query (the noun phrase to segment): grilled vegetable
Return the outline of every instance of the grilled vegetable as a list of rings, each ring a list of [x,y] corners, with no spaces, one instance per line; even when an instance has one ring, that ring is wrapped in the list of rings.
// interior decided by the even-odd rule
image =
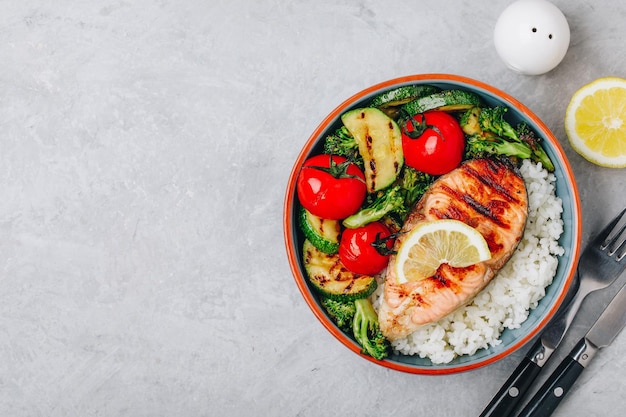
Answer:
[[[386,358],[389,354],[390,350],[390,343],[381,332],[376,313],[369,299],[365,298],[361,299],[346,301],[339,301],[325,297],[321,297],[320,303],[337,326],[345,332],[351,332],[355,339],[362,348],[361,353],[371,356],[379,360]]]
[[[504,118],[508,108],[500,106],[490,108],[482,108],[479,114],[479,121],[482,131],[491,132],[503,138],[508,138],[514,141],[520,141],[515,130]]]
[[[477,135],[475,135],[467,139],[465,154],[465,158],[470,159],[474,159],[485,158],[500,155],[511,157],[515,162],[515,158],[526,159],[531,156],[531,150],[525,145],[518,142],[510,142],[499,137],[495,136],[487,138]]]
[[[305,240],[303,247],[303,256],[304,266],[308,277],[314,289],[323,296],[339,301],[345,301],[368,297],[377,288],[377,282],[373,276],[356,274],[348,270],[340,261],[339,255],[335,254],[327,254],[319,250],[310,241]]]
[[[399,127],[395,121],[376,108],[362,108],[345,112],[342,117],[342,121],[357,143],[361,155],[364,161],[364,169],[367,191],[371,193],[382,189],[394,182],[404,163],[404,157],[402,149],[402,135]]]
[[[342,126],[334,132],[330,134],[325,138],[324,147],[324,153],[344,157],[355,164],[361,169],[363,168],[363,161],[359,153],[358,145],[357,143],[345,126]]]
[[[465,112],[461,117],[460,122],[461,127],[464,133],[469,136],[482,134],[482,130],[480,126],[480,119],[481,107],[472,107]]]
[[[422,97],[436,93],[440,91],[440,89],[436,87],[428,85],[409,85],[407,86],[403,86],[380,94],[372,98],[371,107],[385,108],[399,106],[407,103],[420,97]]]
[[[395,186],[387,189],[376,194],[376,198],[371,203],[367,204],[359,211],[343,220],[342,224],[346,227],[352,229],[360,227],[372,222],[379,220],[392,211],[406,211],[405,199],[402,193],[400,186]]]
[[[354,301],[339,301],[325,297],[320,297],[320,303],[327,312],[335,324],[341,329],[346,332],[352,331],[353,320],[356,312],[356,306]]]
[[[520,140],[525,143],[531,148],[532,154],[532,159],[537,162],[541,162],[544,168],[545,168],[550,172],[554,172],[555,168],[552,162],[546,152],[540,144],[541,140],[530,128],[527,123],[522,122],[516,126],[516,132]]]
[[[431,110],[452,111],[458,111],[465,110],[480,105],[480,98],[476,94],[461,90],[447,90],[416,99],[402,106],[402,109],[411,116]]]
[[[339,245],[339,238],[341,231],[340,221],[322,218],[314,215],[304,208],[300,207],[299,223],[300,227],[305,237],[318,249],[325,253],[333,254],[338,252]]]
[[[396,182],[392,186],[373,194],[368,195],[361,209],[356,213],[343,220],[342,225],[348,228],[355,228],[363,226],[374,221],[380,220],[394,232],[398,230],[401,226],[404,218],[414,204],[426,191],[432,182],[434,177],[426,173],[417,171],[405,164]]]
[[[371,356],[376,359],[381,360],[385,358],[389,355],[390,348],[390,344],[382,332],[378,320],[377,314],[372,305],[369,299],[360,299],[355,301],[356,311],[353,321],[353,335],[362,348],[362,353]]]
[[[521,123],[515,128],[506,121],[504,117],[509,108],[499,106],[491,108],[474,107],[467,110],[460,118],[460,124],[463,131],[468,136],[465,154],[465,158],[476,158],[487,157],[491,155],[505,155],[511,157],[523,159],[531,159],[536,162],[541,162],[544,168],[551,172],[554,170],[554,166],[545,151],[540,144],[540,140],[526,123]]]

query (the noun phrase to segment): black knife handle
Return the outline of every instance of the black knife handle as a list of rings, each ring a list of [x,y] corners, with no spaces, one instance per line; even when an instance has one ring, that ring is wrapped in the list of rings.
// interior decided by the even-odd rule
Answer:
[[[517,417],[546,417],[550,416],[573,386],[578,377],[585,368],[571,356],[567,356]]]
[[[480,417],[500,417],[507,416],[513,411],[523,398],[540,372],[542,368],[526,356],[480,415]]]
[[[511,414],[521,402],[527,393],[540,372],[542,368],[542,364],[549,358],[551,352],[547,352],[540,339],[538,339],[528,352],[526,356],[493,398],[480,415],[480,417],[505,417]]]

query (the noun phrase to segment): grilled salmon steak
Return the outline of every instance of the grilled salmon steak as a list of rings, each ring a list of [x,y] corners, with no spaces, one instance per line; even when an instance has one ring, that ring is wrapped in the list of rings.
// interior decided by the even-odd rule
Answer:
[[[470,302],[490,281],[512,255],[523,235],[528,212],[527,193],[523,179],[514,167],[504,162],[490,159],[474,159],[466,162],[454,170],[438,178],[431,186],[408,215],[395,244],[395,251],[399,248],[407,234],[420,223],[443,219],[453,219],[461,221],[477,229],[485,238],[491,253],[491,259],[465,268],[455,268],[443,263],[434,275],[426,279],[398,284],[394,267],[396,256],[391,255],[385,278],[384,295],[379,312],[379,321],[382,332],[390,340],[396,340],[407,336],[425,324],[436,321]]]

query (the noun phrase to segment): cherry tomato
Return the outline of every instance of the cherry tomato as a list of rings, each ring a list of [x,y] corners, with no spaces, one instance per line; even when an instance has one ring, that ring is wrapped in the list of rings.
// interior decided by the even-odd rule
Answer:
[[[358,228],[344,230],[341,237],[338,253],[341,261],[344,266],[351,271],[358,274],[373,275],[382,271],[388,264],[390,252],[393,246],[393,239],[390,238],[391,234],[388,228],[380,222],[373,222]],[[385,253],[381,253],[375,246],[379,246]]]
[[[462,160],[465,146],[465,139],[464,134],[457,120],[448,113],[441,111],[429,111],[422,114],[417,114],[402,127],[402,145],[406,164],[420,171],[433,175],[445,174],[458,166]]]
[[[365,176],[358,166],[341,156],[333,156],[322,154],[313,157],[305,161],[297,179],[297,195],[302,206],[313,214],[321,218],[337,220],[345,218],[359,210],[366,196]]]

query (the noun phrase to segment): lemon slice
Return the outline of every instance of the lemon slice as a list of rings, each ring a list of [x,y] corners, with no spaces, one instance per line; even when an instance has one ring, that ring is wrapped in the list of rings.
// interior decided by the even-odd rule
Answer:
[[[441,264],[446,263],[453,267],[466,267],[490,259],[491,255],[487,243],[481,233],[474,228],[460,221],[447,219],[421,223],[413,229],[402,243],[398,251],[395,264],[397,280],[400,284],[410,281],[416,281],[430,277],[435,273]]]
[[[626,79],[614,77],[605,77],[596,80],[580,88],[572,97],[565,114],[565,129],[572,148],[590,162],[604,167],[619,168],[626,167]]]

